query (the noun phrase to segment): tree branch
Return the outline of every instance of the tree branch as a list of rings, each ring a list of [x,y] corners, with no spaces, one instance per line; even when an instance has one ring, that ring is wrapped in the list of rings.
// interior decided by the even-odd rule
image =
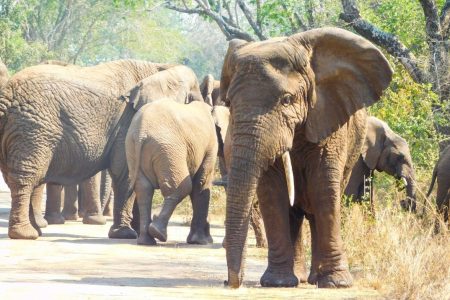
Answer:
[[[231,20],[216,11],[212,10],[209,4],[205,4],[202,0],[194,0],[198,5],[194,8],[189,8],[186,3],[183,1],[185,8],[175,6],[171,0],[167,0],[165,4],[166,8],[180,12],[190,14],[196,14],[209,17],[217,23],[217,24],[228,40],[235,38],[243,39],[249,41],[253,41],[254,39],[251,35],[244,31]]]
[[[354,0],[341,0],[343,8],[343,13],[340,14],[340,19],[348,23],[356,32],[384,49],[390,54],[399,60],[411,76],[414,81],[421,83],[426,82],[425,75],[418,65],[417,60],[411,51],[404,45],[393,35],[383,31],[361,18],[359,11]]]
[[[253,30],[260,40],[265,40],[268,38],[263,34],[262,30],[253,19],[252,14],[250,10],[246,4],[243,0],[237,0],[237,2],[240,8]]]

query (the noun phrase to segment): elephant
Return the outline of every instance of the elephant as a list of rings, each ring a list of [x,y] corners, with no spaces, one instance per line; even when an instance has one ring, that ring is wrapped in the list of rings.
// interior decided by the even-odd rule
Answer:
[[[189,68],[185,66],[179,65],[150,76],[141,81],[126,94],[125,96],[137,111],[145,104],[153,102],[162,98],[173,98],[174,101],[187,104],[193,101],[204,101],[199,89],[199,84],[195,73]]]
[[[204,78],[200,86],[201,93],[206,102],[208,103],[212,106],[223,106],[224,104],[220,97],[220,81],[214,79],[213,75],[209,74],[204,77]]]
[[[450,188],[450,145],[447,145],[441,152],[438,160],[434,168],[430,185],[429,189],[427,193],[427,198],[431,195],[436,179],[438,184],[437,189],[436,201],[437,209],[438,213],[442,215],[445,221],[448,225],[449,219],[449,210]],[[438,221],[436,221],[435,230],[436,234],[440,230],[440,226]]]
[[[190,231],[186,241],[191,244],[207,244],[213,242],[209,229],[209,224],[207,220],[210,197],[210,193],[218,147],[218,140],[222,139],[217,123],[213,120],[213,116],[219,116],[221,112],[211,113],[212,108],[206,103],[195,101],[186,105],[175,102],[169,98],[144,105],[137,113],[133,119],[126,137],[126,154],[130,175],[130,179],[135,191],[140,213],[140,228],[137,244],[144,245],[156,245],[156,239],[165,242],[167,238],[167,228],[168,222],[175,208],[189,194],[192,202],[193,214]],[[151,219],[151,210],[153,194],[155,189],[160,189],[164,199],[161,211]]]
[[[5,86],[9,79],[9,75],[8,70],[5,64],[0,60],[0,92],[4,86]]]
[[[370,177],[373,170],[384,172],[398,179],[402,179],[406,187],[407,199],[401,201],[401,206],[406,210],[416,211],[416,186],[415,173],[411,156],[408,144],[402,137],[397,134],[383,121],[375,117],[368,117],[367,133],[360,157],[352,170],[350,178],[346,188],[344,194],[348,196],[353,196],[356,201],[361,201],[364,194],[364,178]]]
[[[22,70],[9,79],[0,96],[0,135],[1,141],[0,168],[11,191],[12,201],[8,232],[9,237],[15,239],[36,239],[41,233],[30,210],[30,205],[42,190],[42,185],[46,183],[65,185],[75,184],[93,176],[101,170],[108,169],[112,179],[114,192],[114,221],[108,234],[109,238],[137,238],[136,232],[131,228],[132,210],[134,202],[134,194],[128,178],[128,169],[125,156],[125,138],[128,127],[136,111],[122,96],[144,78],[174,66],[170,64],[161,64],[135,60],[120,60],[89,67],[49,65],[38,65]]]
[[[340,200],[351,170],[360,155],[367,128],[365,107],[378,101],[392,79],[392,70],[382,52],[367,40],[351,32],[337,28],[321,28],[259,42],[248,42],[236,39],[231,41],[224,59],[220,83],[220,96],[230,108],[230,123],[225,144],[230,143],[230,162],[228,178],[226,215],[226,255],[228,271],[227,286],[237,289],[243,281],[248,226],[252,202],[257,194],[268,241],[268,266],[260,280],[263,287],[293,287],[306,278],[301,226],[306,215],[309,221],[311,230],[312,260],[308,282],[321,288],[350,287],[353,280],[349,271],[340,231]]]

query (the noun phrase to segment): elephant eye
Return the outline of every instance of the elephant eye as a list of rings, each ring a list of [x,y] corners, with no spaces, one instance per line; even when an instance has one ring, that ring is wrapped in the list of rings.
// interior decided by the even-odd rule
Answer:
[[[293,101],[293,95],[287,94],[283,96],[280,101],[282,105],[286,106],[290,105]]]

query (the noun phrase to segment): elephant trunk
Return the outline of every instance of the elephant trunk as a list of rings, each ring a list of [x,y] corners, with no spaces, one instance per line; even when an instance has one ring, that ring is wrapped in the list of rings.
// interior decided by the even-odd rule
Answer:
[[[246,249],[246,244],[251,205],[255,195],[258,182],[262,169],[257,163],[261,155],[252,149],[256,148],[246,144],[239,145],[239,141],[235,141],[233,145],[227,191],[226,224],[226,254],[228,269],[228,285],[233,288],[237,288],[241,285],[244,274],[244,270]]]
[[[407,200],[407,205],[406,209],[409,210],[413,211],[411,212],[416,212],[416,184],[413,176],[410,176],[406,177],[402,177],[405,178],[407,184],[406,189],[406,193],[407,197],[406,202]]]

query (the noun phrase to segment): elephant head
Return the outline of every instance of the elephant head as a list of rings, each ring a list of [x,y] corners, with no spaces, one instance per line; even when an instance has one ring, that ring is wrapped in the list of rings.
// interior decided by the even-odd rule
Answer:
[[[9,76],[7,68],[4,63],[0,60],[0,90],[5,86],[9,79]]]
[[[278,38],[260,42],[231,41],[224,62],[221,79],[220,95],[230,107],[230,122],[229,131],[231,147],[227,194],[226,223],[228,283],[232,287],[239,287],[243,278],[243,264],[245,260],[246,238],[251,206],[259,180],[268,167],[283,155],[286,172],[292,174],[288,156],[283,154],[292,149],[294,139],[302,139],[310,143],[324,142],[332,133],[345,124],[355,112],[377,101],[391,80],[392,72],[387,61],[381,52],[372,44],[359,36],[342,29],[332,28],[323,28],[308,31],[283,38]],[[288,187],[293,187],[293,177],[288,175]]]
[[[189,103],[193,101],[203,101],[202,95],[201,95],[197,78],[194,72],[186,66],[178,65],[152,75],[142,80],[133,88],[129,92],[125,97],[129,99],[135,110],[139,110],[142,106],[146,104],[162,98],[169,98],[173,99],[177,102],[184,103]]]
[[[407,197],[406,201],[401,202],[403,208],[409,210],[416,211],[416,198],[415,191],[416,187],[415,176],[412,160],[407,142],[401,137],[391,130],[386,123],[374,117],[368,117],[368,126],[366,138],[361,154],[364,162],[370,170],[375,170],[386,173],[398,179],[402,179],[406,186]]]
[[[221,101],[220,94],[220,81],[216,80],[214,80],[214,78],[211,74],[207,74],[204,78],[200,86],[200,88],[202,95],[206,102],[212,106],[222,105],[225,104]]]

